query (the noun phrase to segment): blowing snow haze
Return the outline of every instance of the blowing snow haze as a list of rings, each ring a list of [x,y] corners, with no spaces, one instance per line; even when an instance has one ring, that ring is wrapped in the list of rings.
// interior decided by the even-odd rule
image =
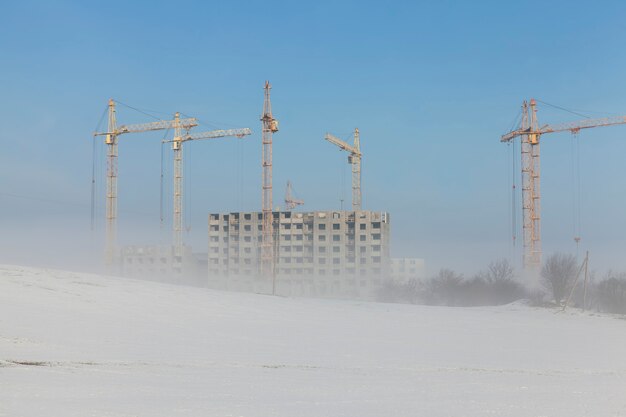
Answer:
[[[622,395],[626,366],[618,354],[621,319],[626,312],[625,206],[626,59],[618,53],[626,38],[626,6],[621,2],[527,2],[523,8],[491,1],[458,4],[398,1],[391,4],[352,1],[307,3],[183,1],[174,8],[164,3],[112,1],[106,7],[71,1],[34,1],[5,4],[0,19],[0,42],[5,58],[0,75],[0,312],[0,412],[4,415],[327,415],[626,415]]]

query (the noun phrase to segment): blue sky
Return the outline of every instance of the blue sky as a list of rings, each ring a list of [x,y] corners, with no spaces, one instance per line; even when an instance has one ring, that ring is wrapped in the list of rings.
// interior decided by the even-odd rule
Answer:
[[[363,208],[391,212],[394,255],[424,257],[430,272],[445,265],[470,274],[497,257],[509,256],[517,262],[521,248],[510,245],[512,150],[498,140],[511,127],[523,100],[532,97],[594,117],[626,113],[626,60],[621,52],[626,38],[626,4],[616,1],[442,2],[192,2],[24,2],[4,4],[0,19],[0,45],[3,55],[0,77],[0,141],[0,242],[1,262],[17,262],[27,258],[26,251],[51,260],[99,247],[103,238],[102,192],[98,195],[99,213],[96,234],[89,232],[92,136],[109,97],[164,118],[177,111],[200,118],[205,128],[251,127],[255,133],[246,139],[191,143],[186,148],[188,241],[196,251],[204,251],[207,212],[260,209],[260,118],[264,80],[271,80],[273,109],[282,129],[274,138],[274,203],[280,205],[288,178],[308,210],[339,208],[341,197],[350,200],[350,174],[345,155],[323,140],[325,131],[347,139],[354,127],[360,127],[363,153]],[[626,126],[590,130],[580,134],[580,164],[573,164],[574,148],[569,133],[543,137],[542,154],[543,239],[545,252],[574,251],[575,175],[581,175],[581,250],[590,249],[597,268],[626,269],[624,230]],[[122,137],[120,144],[120,243],[168,242],[170,217],[161,231],[159,222],[161,133]],[[540,123],[556,123],[581,117],[539,103]],[[151,121],[149,117],[120,105],[118,115],[120,123]],[[171,176],[171,163],[166,152],[166,180]],[[105,149],[98,143],[101,168]]]

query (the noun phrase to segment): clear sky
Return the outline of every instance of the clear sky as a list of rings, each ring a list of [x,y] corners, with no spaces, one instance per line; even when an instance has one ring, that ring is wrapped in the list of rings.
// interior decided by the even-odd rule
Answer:
[[[116,1],[102,2],[4,2],[0,16],[0,121],[0,262],[18,262],[30,259],[62,260],[83,257],[87,248],[98,248],[103,243],[104,146],[98,141],[98,222],[94,235],[89,231],[92,166],[92,135],[110,97],[159,117],[169,118],[176,110],[199,118],[205,128],[251,127],[255,134],[241,141],[229,139],[191,143],[186,148],[187,240],[198,252],[206,249],[207,212],[258,210],[261,204],[260,127],[264,80],[271,80],[273,111],[282,129],[274,137],[274,201],[281,206],[286,180],[290,178],[306,210],[337,209],[350,203],[350,174],[345,155],[322,139],[326,131],[347,139],[354,128],[360,128],[363,154],[363,208],[391,212],[393,256],[423,257],[430,273],[444,265],[471,274],[497,257],[519,259],[521,246],[511,246],[511,191],[514,152],[498,138],[512,127],[523,100],[531,97],[593,117],[626,113],[626,3],[619,1],[586,2],[578,1],[456,1],[420,2],[320,1],[310,2]],[[626,201],[626,125],[581,132],[578,148],[568,134],[545,136],[542,143],[543,250],[574,252],[574,214],[580,206],[581,250],[590,250],[597,269],[626,269],[626,218],[623,214]],[[171,154],[165,152],[166,223],[160,230],[161,133],[121,137],[119,153],[120,238],[121,244],[169,242],[171,219]],[[540,103],[539,123],[554,123],[582,118]],[[119,123],[151,121],[150,117],[119,105]],[[575,179],[580,175],[580,205]]]

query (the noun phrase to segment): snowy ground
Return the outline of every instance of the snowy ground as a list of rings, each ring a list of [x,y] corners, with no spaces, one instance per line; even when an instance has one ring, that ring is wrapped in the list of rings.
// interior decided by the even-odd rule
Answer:
[[[0,265],[0,416],[333,416],[626,416],[626,321],[612,317],[535,309],[519,304],[495,308],[445,308],[306,299],[293,299],[216,291],[74,273]]]

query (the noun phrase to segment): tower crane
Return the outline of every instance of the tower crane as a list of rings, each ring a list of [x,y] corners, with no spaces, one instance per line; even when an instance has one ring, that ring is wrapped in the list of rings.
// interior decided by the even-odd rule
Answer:
[[[304,205],[304,201],[300,199],[297,199],[292,196],[292,185],[291,181],[287,181],[287,185],[285,197],[285,202],[286,210],[289,211],[295,208],[300,205]]]
[[[105,142],[107,146],[106,202],[105,263],[109,267],[113,264],[115,256],[115,248],[117,244],[117,185],[118,175],[117,171],[118,157],[118,136],[130,133],[137,133],[160,130],[164,130],[172,128],[177,124],[183,128],[188,129],[198,125],[195,118],[189,118],[176,120],[161,120],[154,122],[139,124],[123,125],[118,128],[116,118],[115,101],[110,98],[108,106],[108,128],[106,132],[95,132],[93,137],[100,136],[105,136]]]
[[[174,254],[175,258],[178,262],[182,262],[183,248],[182,230],[183,224],[183,165],[183,144],[188,141],[229,137],[236,137],[241,138],[253,132],[248,128],[221,130],[216,130],[189,134],[189,128],[182,123],[180,118],[180,114],[176,112],[174,120],[174,138],[163,142],[171,142],[174,155],[174,173],[173,220],[173,240]],[[185,133],[182,132],[185,128]]]
[[[360,150],[360,143],[359,130],[357,127],[354,131],[354,142],[352,146],[329,133],[325,134],[325,139],[337,146],[342,150],[349,152],[348,161],[352,166],[352,210],[355,211],[361,210],[361,162],[362,154]]]
[[[264,88],[264,97],[263,114],[260,120],[262,121],[262,165],[263,171],[262,176],[262,231],[261,254],[261,276],[269,278],[274,278],[274,263],[273,227],[272,176],[272,144],[273,134],[278,131],[278,122],[272,115],[270,96],[271,84],[266,80]]]
[[[539,126],[537,119],[536,99],[531,99],[529,103],[524,101],[522,107],[522,115],[520,127],[501,136],[501,142],[509,142],[521,135],[522,192],[523,216],[523,229],[524,249],[523,264],[525,269],[537,272],[541,264],[541,235],[540,212],[540,139],[543,134],[563,132],[568,131],[576,135],[581,129],[626,124],[626,116],[619,116],[596,119],[588,119],[560,124]]]

